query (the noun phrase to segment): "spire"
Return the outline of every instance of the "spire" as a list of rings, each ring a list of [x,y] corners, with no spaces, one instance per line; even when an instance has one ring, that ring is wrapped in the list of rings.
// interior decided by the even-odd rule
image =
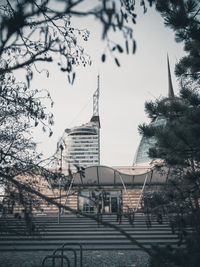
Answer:
[[[170,69],[169,60],[168,54],[167,55],[168,72],[168,97],[170,98],[174,98],[174,94],[172,82]]]

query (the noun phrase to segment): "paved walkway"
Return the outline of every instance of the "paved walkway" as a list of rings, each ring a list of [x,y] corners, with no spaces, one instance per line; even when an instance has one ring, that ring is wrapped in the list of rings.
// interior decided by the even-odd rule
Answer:
[[[141,251],[125,251],[121,250],[119,251],[83,251],[83,267],[141,267],[148,267],[148,255]],[[0,266],[3,267],[39,267],[43,258],[50,253],[42,251],[38,251],[36,252],[1,252],[0,259]],[[73,263],[70,265],[73,267]]]

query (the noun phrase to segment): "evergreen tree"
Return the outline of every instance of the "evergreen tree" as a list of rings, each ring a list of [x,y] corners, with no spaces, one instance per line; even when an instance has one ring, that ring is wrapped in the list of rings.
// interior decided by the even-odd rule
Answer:
[[[183,84],[180,92],[180,97],[166,98],[154,102],[146,103],[145,107],[148,115],[153,120],[162,118],[166,123],[156,125],[152,124],[148,125],[144,124],[139,126],[140,131],[146,138],[154,138],[155,144],[149,151],[149,156],[157,161],[155,167],[164,172],[167,179],[165,186],[157,192],[145,197],[144,204],[148,202],[148,208],[151,207],[151,212],[160,215],[161,212],[167,216],[173,232],[177,232],[179,237],[179,245],[182,245],[184,240],[186,240],[186,251],[180,248],[176,250],[169,248],[162,249],[155,247],[152,259],[151,266],[198,266],[200,258],[199,248],[200,238],[200,209],[199,205],[200,193],[200,94],[198,90],[198,84],[196,87],[193,80]],[[187,226],[192,227],[192,233],[187,230]]]
[[[177,231],[179,235],[179,244],[182,244],[184,238],[186,242],[186,249],[179,248],[175,250],[168,247],[163,249],[156,247],[153,250],[153,255],[150,266],[199,266],[200,254],[199,243],[200,245],[200,211],[199,207],[200,189],[200,97],[199,89],[200,75],[200,2],[197,0],[154,0],[156,8],[161,14],[164,19],[165,25],[173,30],[175,34],[175,41],[183,43],[186,54],[176,65],[175,72],[180,81],[180,97],[167,98],[144,104],[148,115],[153,121],[161,119],[166,122],[154,127],[154,124],[146,125],[144,124],[139,126],[139,132],[148,138],[154,138],[156,144],[149,151],[149,156],[153,159],[157,159],[155,167],[164,172],[167,179],[165,186],[155,193],[150,196],[146,196],[144,200],[152,210],[152,212],[163,212],[168,215],[169,222],[172,228],[172,232]],[[192,233],[185,230],[188,225],[192,228]]]
[[[187,55],[183,57],[176,66],[175,72],[178,77],[183,77],[187,78],[189,76],[195,80],[199,80],[200,76],[200,0],[154,0],[157,9],[161,14],[164,19],[165,25],[171,28],[175,33],[175,41],[184,43],[184,49]]]

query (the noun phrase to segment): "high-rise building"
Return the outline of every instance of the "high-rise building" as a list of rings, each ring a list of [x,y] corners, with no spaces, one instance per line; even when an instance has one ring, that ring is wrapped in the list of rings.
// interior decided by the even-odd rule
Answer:
[[[84,125],[74,127],[69,129],[67,128],[58,144],[57,159],[59,160],[58,165],[64,168],[70,168],[72,169],[78,166],[81,167],[86,167],[100,164],[100,129],[99,106],[99,75],[98,77],[98,85],[96,90],[93,96],[93,114],[91,119],[88,123],[82,124]]]
[[[77,165],[85,167],[88,166],[100,164],[100,160],[99,137],[99,129],[98,122],[95,122],[91,121],[87,123],[77,127],[74,127],[70,129],[66,129],[63,142],[65,145],[63,153],[63,161],[64,159],[69,166],[70,163],[70,167]]]

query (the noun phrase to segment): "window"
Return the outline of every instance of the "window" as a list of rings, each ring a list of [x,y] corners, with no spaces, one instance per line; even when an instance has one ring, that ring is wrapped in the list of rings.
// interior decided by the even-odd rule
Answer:
[[[89,213],[98,213],[96,212],[105,213],[117,213],[122,207],[121,194],[121,190],[106,190],[108,191],[102,190],[83,190],[79,192],[78,201],[78,207],[81,211]]]

